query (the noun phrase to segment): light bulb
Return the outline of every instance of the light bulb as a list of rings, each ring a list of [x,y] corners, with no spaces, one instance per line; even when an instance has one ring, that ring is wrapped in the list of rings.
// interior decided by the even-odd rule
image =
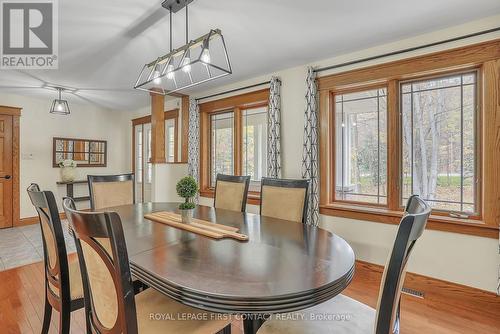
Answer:
[[[190,62],[191,64],[190,57],[188,56],[186,56],[183,61],[182,66],[182,70],[186,73],[190,72],[191,71],[191,67]]]
[[[59,111],[63,111],[63,107],[62,103],[58,103],[56,106],[56,110]]]
[[[154,84],[158,85],[161,84],[161,80],[160,73],[159,71],[155,71],[154,74],[155,79],[153,80]]]
[[[207,64],[209,64],[211,61],[210,53],[208,48],[204,48],[204,49],[201,56],[201,61]]]
[[[175,76],[174,71],[174,66],[171,64],[170,63],[167,67],[167,73],[166,75],[167,79],[174,79]]]

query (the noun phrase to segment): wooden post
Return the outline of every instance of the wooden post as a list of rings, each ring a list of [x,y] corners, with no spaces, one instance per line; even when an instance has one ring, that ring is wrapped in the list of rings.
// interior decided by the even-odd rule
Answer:
[[[151,163],[156,164],[166,163],[165,138],[164,106],[164,96],[160,94],[150,93],[151,97]]]

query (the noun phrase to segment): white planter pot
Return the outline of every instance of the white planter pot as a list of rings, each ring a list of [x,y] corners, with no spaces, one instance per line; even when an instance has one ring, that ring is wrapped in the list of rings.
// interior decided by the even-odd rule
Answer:
[[[193,218],[194,209],[189,209],[187,210],[179,210],[181,214],[181,221],[186,224],[190,224],[192,222]]]
[[[61,180],[64,182],[71,182],[75,180],[76,178],[76,168],[74,167],[61,167],[60,170]]]

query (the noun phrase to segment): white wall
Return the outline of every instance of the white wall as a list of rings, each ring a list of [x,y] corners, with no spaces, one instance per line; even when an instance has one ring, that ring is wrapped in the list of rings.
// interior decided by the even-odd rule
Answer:
[[[431,230],[427,230],[417,245],[409,265],[409,271],[490,291],[496,291],[499,261],[498,250],[498,240]],[[279,76],[282,81],[282,142],[283,176],[291,178],[301,177],[302,142],[303,122],[305,106],[305,97],[306,90],[305,79],[306,77],[307,65],[279,71],[197,94],[195,97],[208,95],[269,80],[272,74]],[[353,247],[358,259],[383,265],[393,241],[397,227],[392,225],[326,216],[321,216],[321,226],[345,238]],[[308,65],[321,67],[376,55],[420,45],[495,27],[500,23],[500,15],[478,21],[412,38],[328,59]],[[362,64],[366,66],[454,47],[500,37],[500,33],[497,33],[424,50]],[[213,199],[202,199],[203,204],[212,205]],[[335,72],[345,71],[357,67],[351,66]],[[256,208],[249,205],[249,211],[258,212]],[[320,75],[335,73],[331,71]]]
[[[52,190],[57,199],[60,211],[62,211],[60,199],[67,194],[65,186],[57,186],[56,182],[60,180],[59,168],[52,168],[52,137],[61,137],[108,140],[108,162],[106,168],[76,168],[80,179],[85,179],[87,174],[101,174],[129,172],[131,163],[128,158],[130,148],[128,144],[129,131],[123,131],[126,120],[122,112],[103,109],[86,103],[82,105],[70,100],[71,114],[67,116],[50,114],[49,109],[52,101],[48,99],[42,99],[25,96],[0,93],[0,105],[14,106],[23,108],[20,119],[20,214],[21,218],[37,216],[27,195],[26,190],[30,183],[35,182],[44,190]],[[87,185],[76,185],[75,190],[75,196],[88,195]],[[81,202],[76,204],[80,208],[89,208],[88,202]],[[27,158],[30,154],[34,155],[32,159]]]

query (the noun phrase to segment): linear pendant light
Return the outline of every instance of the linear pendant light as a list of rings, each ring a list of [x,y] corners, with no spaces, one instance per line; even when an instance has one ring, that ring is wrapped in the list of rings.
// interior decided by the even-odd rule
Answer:
[[[232,70],[223,36],[219,28],[211,30],[206,34],[194,40],[189,41],[188,34],[188,3],[193,0],[165,0],[162,4],[163,7],[169,10],[170,18],[170,53],[159,57],[155,60],[144,65],[134,86],[135,89],[141,90],[163,95],[169,94],[213,80],[227,75],[232,74]],[[172,49],[172,14],[185,7],[186,14],[186,44],[176,49]]]
[[[54,99],[53,101],[49,112],[53,114],[68,115],[70,114],[70,109],[67,100],[63,100],[61,96],[64,89],[64,88],[59,87],[55,87],[55,88],[58,92],[58,99]]]

